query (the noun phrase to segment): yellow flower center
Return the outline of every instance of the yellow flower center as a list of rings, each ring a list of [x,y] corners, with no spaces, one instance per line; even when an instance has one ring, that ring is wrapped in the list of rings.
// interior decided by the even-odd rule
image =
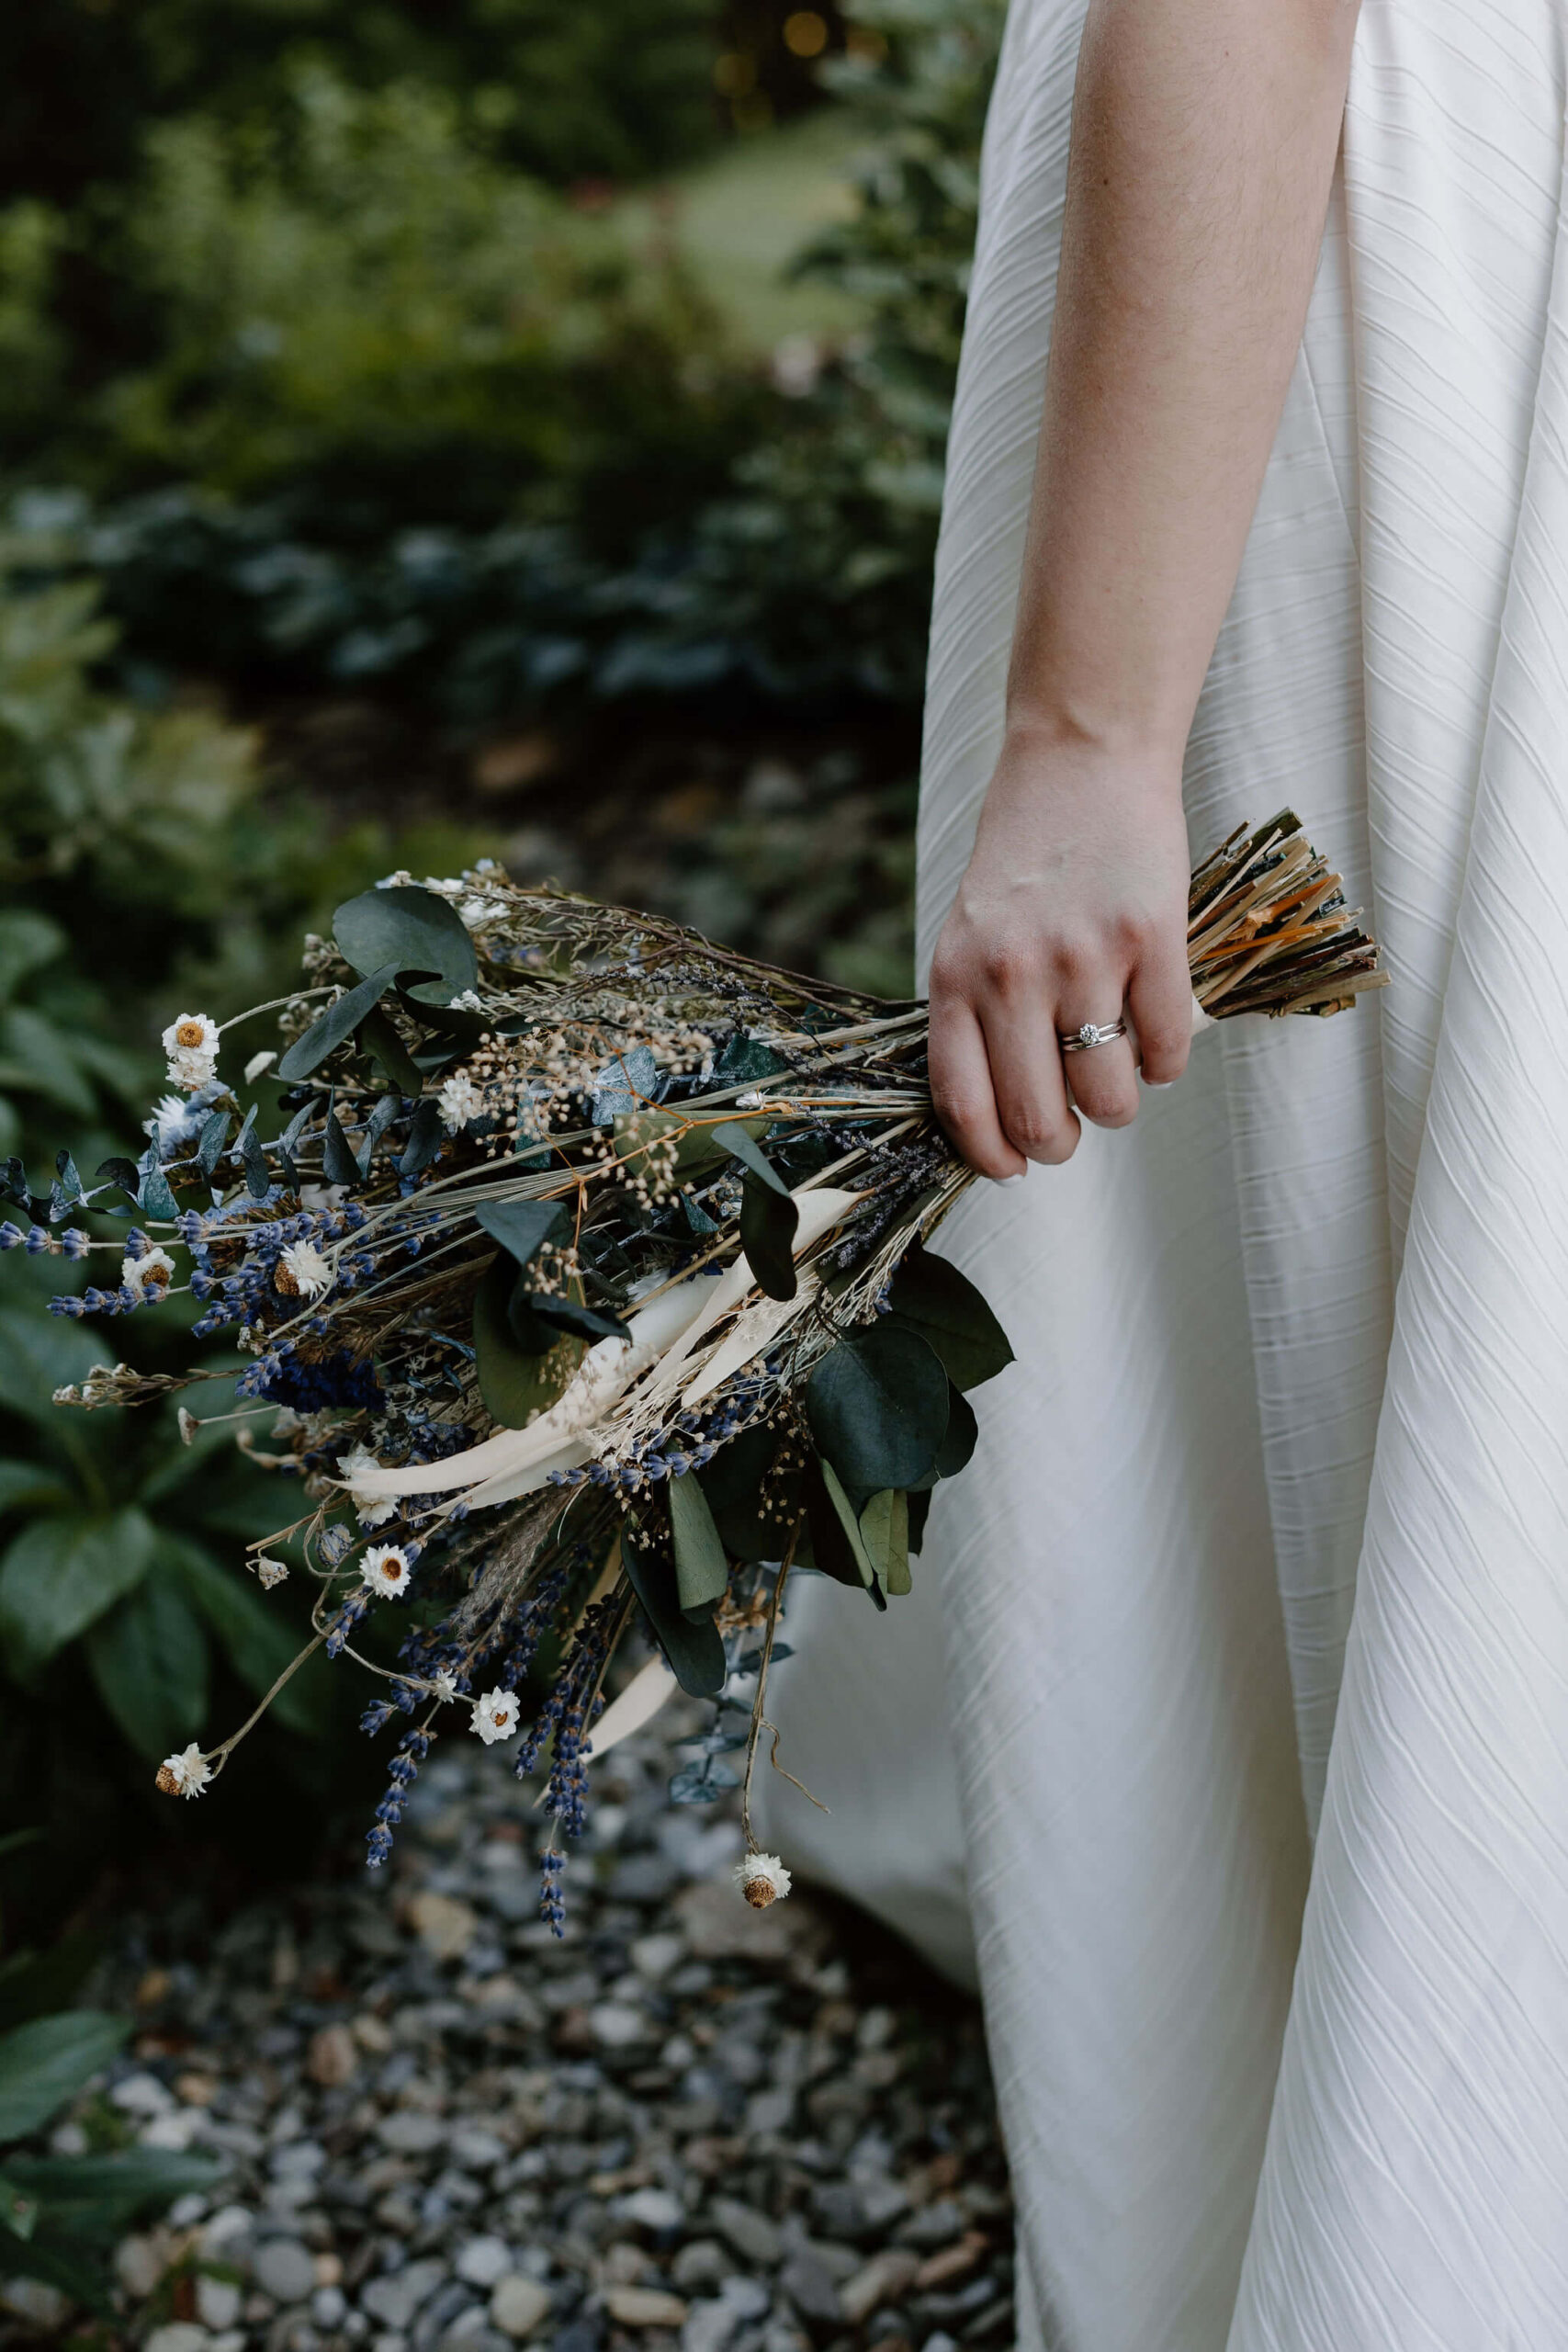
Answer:
[[[204,1042],[204,1030],[198,1022],[187,1020],[179,1023],[176,1027],[176,1042],[181,1048],[193,1049],[201,1047]]]

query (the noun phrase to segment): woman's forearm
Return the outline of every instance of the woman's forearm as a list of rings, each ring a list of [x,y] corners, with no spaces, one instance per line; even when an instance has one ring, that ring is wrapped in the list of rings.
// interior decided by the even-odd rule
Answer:
[[[1305,321],[1348,85],[1356,0],[1089,0],[1076,88],[1061,266],[1000,756],[981,810],[974,852],[937,945],[931,970],[931,1079],[939,1114],[966,1159],[998,1179],[1071,1156],[1083,1117],[1118,1126],[1136,1115],[1138,1082],[1168,1083],[1185,1068],[1192,1009],[1185,948],[1188,856],[1179,791],[1185,740],[1235,576]],[[1127,1010],[1135,1035],[1076,1055],[1067,1072],[1056,1039]]]
[[[1232,588],[1304,322],[1332,178],[1357,9],[1353,0],[1091,0],[1078,61],[1060,269],[1038,462],[1010,689],[1010,720],[1180,752]]]

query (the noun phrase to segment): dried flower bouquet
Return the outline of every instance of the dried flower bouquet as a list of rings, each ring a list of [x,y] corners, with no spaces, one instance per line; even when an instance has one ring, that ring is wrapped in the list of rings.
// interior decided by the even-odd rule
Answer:
[[[812,1567],[886,1605],[908,1589],[933,1486],[968,1462],[977,1429],[968,1393],[1009,1363],[1009,1342],[979,1292],[925,1243],[973,1179],[934,1124],[926,1080],[924,1006],[886,1003],[732,956],[669,922],[512,882],[488,863],[457,880],[389,880],[337,910],[333,939],[307,941],[306,986],[276,1006],[286,1047],[254,1055],[243,1080],[280,1084],[273,1114],[242,1107],[218,1069],[221,1032],[206,1015],[181,1015],[164,1034],[171,1084],[139,1160],[107,1160],[88,1186],[64,1154],[48,1202],[32,1200],[18,1162],[5,1176],[34,1222],[0,1227],[0,1245],[120,1256],[117,1285],[56,1300],[61,1314],[118,1314],[186,1286],[201,1305],[196,1337],[230,1332],[245,1358],[238,1396],[275,1417],[272,1465],[295,1479],[299,1504],[249,1563],[265,1589],[298,1574],[315,1582],[312,1649],[355,1657],[382,1681],[363,1727],[400,1726],[368,1849],[379,1863],[444,1714],[547,1772],[543,1916],[560,1927],[562,1845],[583,1827],[588,1759],[647,1719],[674,1686],[716,1702],[713,1726],[671,1783],[675,1802],[708,1802],[738,1780],[724,1757],[743,1754],[741,1892],[759,1906],[788,1891],[788,1870],[754,1848],[747,1802],[766,1715],[781,1606],[790,1574]],[[1207,1015],[1337,1010],[1384,977],[1339,888],[1289,813],[1225,842],[1192,876],[1190,956],[1195,998]],[[59,1395],[62,1404],[131,1404],[215,1375],[141,1376],[120,1363]],[[252,1723],[216,1746],[168,1758],[157,1778],[170,1793],[200,1794]],[[377,1667],[355,1647],[367,1612],[389,1606],[410,1616],[396,1668]],[[605,1708],[605,1676],[626,1634],[640,1623],[654,1654]],[[85,1208],[131,1222],[109,1243],[66,1221]],[[558,1665],[541,1698],[535,1667],[543,1649]]]

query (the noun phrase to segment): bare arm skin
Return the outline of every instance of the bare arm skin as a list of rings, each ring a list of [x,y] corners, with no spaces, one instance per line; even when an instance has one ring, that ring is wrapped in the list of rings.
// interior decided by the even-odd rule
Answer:
[[[1304,324],[1343,115],[1358,0],[1091,0],[1078,58],[1058,291],[1000,757],[985,801],[973,855],[937,945],[931,977],[931,1080],[939,1115],[970,1164],[998,1179],[1071,1156],[1083,1116],[1116,1127],[1136,1115],[1137,1068],[1131,1038],[1062,1060],[1054,1033],[1130,1012],[1146,1082],[1169,1083],[1185,1069],[1191,1012],[1185,948],[1188,852],[1180,797],[1182,756],[1197,698],[1229,600]]]

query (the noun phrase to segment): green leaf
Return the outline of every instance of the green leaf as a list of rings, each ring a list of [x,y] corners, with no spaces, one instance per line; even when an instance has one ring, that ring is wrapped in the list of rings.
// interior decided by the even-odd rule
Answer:
[[[946,1428],[949,1409],[949,1379],[932,1348],[913,1329],[889,1328],[889,1317],[842,1339],[815,1367],[805,1387],[806,1414],[816,1445],[852,1495],[865,1498],[885,1487],[904,1488],[918,1484],[932,1467]]]
[[[322,1161],[323,1173],[330,1183],[356,1187],[365,1180],[334,1110],[329,1109],[324,1125]]]
[[[404,991],[417,1002],[446,1008],[453,998],[473,989],[478,978],[477,956],[470,936],[454,910],[444,899],[413,885],[370,890],[337,907],[333,920],[334,938],[345,959],[363,974],[378,973],[387,966],[404,973],[422,972],[437,976]]]
[[[208,1647],[202,1626],[192,1609],[177,1572],[160,1563],[154,1566],[135,1591],[89,1628],[85,1645],[89,1666],[103,1702],[133,1747],[153,1761],[183,1747],[199,1733],[207,1708]]]
[[[908,1549],[912,1555],[918,1555],[921,1550],[926,1524],[931,1503],[931,1490],[910,1492],[908,1497]]]
[[[16,1007],[0,1015],[0,1085],[39,1092],[80,1117],[91,1117],[95,1105],[93,1091],[77,1069],[73,1040],[68,1034],[30,1008]]]
[[[867,1589],[880,1607],[885,1604],[854,1507],[830,1464],[813,1453],[806,1469],[806,1496],[812,1565],[842,1584]]]
[[[52,1403],[56,1387],[83,1381],[103,1352],[102,1342],[73,1323],[44,1315],[12,1308],[0,1311],[0,1407],[21,1415],[56,1436],[61,1409]]]
[[[952,1477],[966,1466],[974,1453],[977,1438],[977,1421],[973,1408],[958,1386],[950,1384],[948,1424],[937,1453],[934,1466],[937,1477]]]
[[[520,1279],[511,1258],[498,1257],[481,1278],[473,1306],[472,1329],[479,1387],[488,1413],[503,1428],[521,1428],[558,1399],[581,1360],[586,1343],[569,1334],[533,1351],[518,1341],[509,1317],[509,1305]]]
[[[908,1515],[907,1496],[898,1489],[882,1489],[873,1496],[860,1515],[859,1526],[865,1551],[885,1591],[897,1596],[912,1589],[908,1563]]]
[[[389,1015],[378,1005],[372,1008],[359,1026],[359,1045],[378,1061],[389,1082],[403,1095],[420,1100],[424,1080]]]
[[[276,1078],[294,1081],[311,1074],[331,1053],[351,1036],[372,1013],[395,979],[398,966],[389,964],[371,974],[338,999],[290,1046],[276,1068]]]
[[[172,2150],[136,2148],[118,2153],[76,2157],[13,2157],[7,2160],[6,2174],[24,2192],[46,2207],[91,2204],[114,2209],[125,2215],[207,2187],[222,2177],[223,2165],[213,2158]]]
[[[116,2055],[130,2032],[129,2022],[102,2011],[76,2010],[28,2022],[0,2036],[0,2144],[19,2139],[40,2128]]]
[[[690,1475],[669,1477],[668,1486],[678,1603],[684,1613],[709,1613],[728,1589],[728,1561],[708,1503],[698,1480]]]
[[[21,1950],[0,1963],[0,2030],[68,2007],[102,1956],[105,1939],[99,1931],[86,1930],[62,1938],[43,1953]]]
[[[798,1224],[798,1204],[788,1193],[766,1185],[749,1169],[743,1182],[739,1229],[743,1252],[764,1294],[778,1300],[789,1300],[796,1295],[798,1280],[792,1250]]]
[[[526,1268],[546,1241],[563,1241],[569,1223],[566,1209],[560,1201],[522,1200],[482,1204],[475,1213],[478,1224],[508,1252],[518,1268]]]
[[[224,1567],[199,1545],[177,1537],[165,1540],[164,1552],[181,1577],[192,1603],[206,1622],[236,1676],[258,1695],[268,1690],[305,1643],[299,1627],[269,1602],[245,1572]],[[300,1673],[285,1685],[272,1703],[271,1713],[288,1729],[310,1739],[324,1736],[320,1688]]]
[[[641,1544],[630,1521],[623,1528],[622,1549],[626,1574],[671,1668],[682,1688],[695,1696],[711,1696],[721,1689],[727,1674],[723,1641],[711,1619],[694,1622],[682,1612],[673,1561],[653,1544]]]
[[[745,1430],[724,1443],[712,1460],[696,1472],[724,1545],[735,1557],[747,1562],[781,1557],[787,1542],[787,1528],[793,1516],[798,1517],[800,1485],[798,1473],[785,1479],[771,1476],[780,1444],[779,1431],[761,1424]],[[773,1509],[764,1518],[760,1508],[765,1493]]]
[[[0,1001],[7,1001],[23,978],[65,953],[70,944],[64,930],[51,918],[30,909],[14,908],[0,911]]]
[[[40,1506],[55,1508],[69,1500],[69,1491],[59,1479],[46,1469],[20,1461],[0,1459],[0,1515]]]
[[[966,1390],[998,1374],[1014,1357],[1003,1329],[981,1292],[957,1268],[916,1241],[906,1253],[894,1276],[890,1291],[891,1313],[900,1323],[917,1329],[940,1357],[953,1382]]]
[[[764,1185],[782,1196],[788,1197],[789,1187],[765,1156],[751,1131],[752,1123],[733,1119],[712,1129],[713,1140],[734,1157]]]
[[[26,2195],[23,2190],[4,2174],[0,2174],[0,2227],[17,2238],[26,2241],[31,2237],[39,2211],[38,2199]]]
[[[153,1526],[141,1510],[132,1507],[98,1519],[55,1513],[35,1520],[17,1537],[0,1564],[0,1635],[26,1669],[43,1662],[97,1619],[140,1583],[151,1565],[156,1539]]]
[[[525,1290],[514,1294],[511,1310],[513,1330],[517,1329],[520,1307],[544,1324],[591,1340],[615,1338],[628,1341],[631,1335],[627,1322],[611,1311],[589,1307],[578,1297]]]

